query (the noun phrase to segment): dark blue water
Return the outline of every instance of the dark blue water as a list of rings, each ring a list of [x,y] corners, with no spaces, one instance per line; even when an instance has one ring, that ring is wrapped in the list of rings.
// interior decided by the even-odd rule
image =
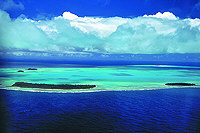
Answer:
[[[1,102],[0,106],[1,108],[1,132],[21,133],[24,132],[37,132],[41,133],[48,132],[86,132],[90,133],[99,132],[182,132],[200,132],[200,88],[179,88],[177,89],[151,90],[139,91],[129,91],[107,92],[83,93],[69,93],[65,94],[30,92],[0,90]]]

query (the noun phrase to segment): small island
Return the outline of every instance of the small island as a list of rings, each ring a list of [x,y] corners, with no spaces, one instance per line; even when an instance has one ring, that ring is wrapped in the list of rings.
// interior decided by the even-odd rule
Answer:
[[[26,70],[38,70],[35,68],[29,68]]]
[[[13,84],[12,87],[16,87],[27,88],[33,88],[48,89],[64,89],[68,90],[75,89],[89,89],[94,88],[97,86],[95,85],[76,85],[62,84],[58,85],[50,84],[45,84],[31,83],[21,82],[17,82]]]
[[[164,85],[171,86],[196,86],[196,84],[188,83],[167,83]]]
[[[25,72],[23,70],[19,70],[16,72]]]

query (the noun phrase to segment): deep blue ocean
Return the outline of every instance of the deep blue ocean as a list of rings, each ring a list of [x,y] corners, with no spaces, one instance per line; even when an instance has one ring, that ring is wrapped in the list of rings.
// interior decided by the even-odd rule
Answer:
[[[1,126],[1,133],[7,132],[10,133],[36,132],[40,133],[63,132],[75,132],[80,133],[84,132],[88,133],[103,132],[101,133],[110,132],[181,132],[179,133],[188,132],[200,132],[200,88],[177,88],[175,89],[145,90],[135,91],[114,91],[100,92],[78,93],[50,93],[30,92],[7,90],[0,90]]]

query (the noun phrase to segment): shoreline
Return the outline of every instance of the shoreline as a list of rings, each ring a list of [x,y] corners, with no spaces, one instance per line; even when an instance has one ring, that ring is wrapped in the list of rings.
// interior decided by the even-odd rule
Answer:
[[[56,89],[59,91],[48,91],[50,89],[41,90],[30,90],[16,89],[0,88],[1,90],[5,90],[18,91],[30,92],[34,92],[35,94],[35,92],[40,93],[56,93],[54,94],[63,93],[88,93],[103,92],[110,92],[114,91],[112,92],[120,91],[118,92],[123,91],[148,91],[159,90],[172,89],[176,89],[181,88],[179,89],[190,88],[200,88],[200,86],[196,87],[198,86],[186,86],[184,87],[174,87],[168,88],[170,87],[166,88],[162,88],[146,89],[142,89],[126,90],[101,90],[85,91],[63,91],[60,89]],[[82,89],[77,89],[80,90]],[[55,90],[54,88],[53,90]],[[84,90],[83,88],[82,90]],[[44,90],[48,90],[46,91]]]

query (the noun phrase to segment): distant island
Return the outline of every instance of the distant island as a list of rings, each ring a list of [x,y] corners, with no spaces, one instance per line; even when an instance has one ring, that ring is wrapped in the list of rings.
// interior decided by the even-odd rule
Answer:
[[[59,85],[49,84],[45,84],[31,83],[21,82],[17,82],[13,84],[12,87],[16,87],[27,88],[34,88],[49,89],[65,89],[69,90],[74,89],[89,89],[94,88],[97,86],[95,85],[75,85],[63,84]]]
[[[19,70],[16,72],[25,72],[23,70]]]
[[[167,83],[164,85],[171,86],[196,86],[196,84],[188,83]]]
[[[35,68],[29,68],[26,70],[38,70]]]

